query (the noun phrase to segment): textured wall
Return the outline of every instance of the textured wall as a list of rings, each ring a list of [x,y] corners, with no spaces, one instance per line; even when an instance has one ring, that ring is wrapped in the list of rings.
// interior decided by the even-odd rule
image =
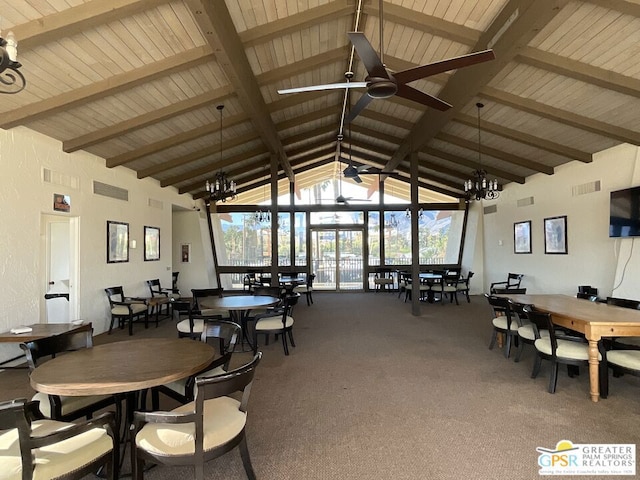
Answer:
[[[79,217],[79,278],[76,287],[79,294],[79,317],[93,322],[96,333],[104,332],[108,326],[108,304],[103,289],[109,286],[124,285],[126,295],[149,295],[144,280],[160,277],[163,284],[170,285],[173,265],[172,252],[172,204],[191,209],[193,204],[190,197],[178,194],[175,188],[160,188],[158,182],[152,179],[138,180],[133,171],[122,167],[107,169],[104,165],[104,160],[82,151],[69,154],[62,152],[60,142],[25,128],[18,128],[7,131],[0,131],[0,237],[0,332],[15,326],[40,322],[43,305],[42,295],[45,281],[41,259],[41,218],[43,214],[53,214],[53,196],[54,192],[71,195],[71,212],[63,215]],[[137,248],[130,251],[130,262],[120,264],[106,264],[106,223],[107,219],[130,223],[130,238],[137,240]],[[144,225],[159,227],[161,231],[161,261],[149,262],[143,261]],[[94,180],[129,190],[129,200],[125,201],[94,195],[91,188]],[[78,189],[42,182],[42,167],[79,179]],[[0,345],[0,361],[15,355],[19,352],[16,345]],[[160,201],[163,208],[149,207],[149,198]]]

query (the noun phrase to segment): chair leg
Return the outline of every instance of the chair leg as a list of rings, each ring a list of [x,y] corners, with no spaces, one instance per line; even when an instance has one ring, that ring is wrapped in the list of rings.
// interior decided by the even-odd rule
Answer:
[[[288,344],[287,340],[287,336],[285,332],[282,332],[282,341],[285,355],[288,356],[289,354]]]
[[[533,370],[532,368],[531,378],[536,378],[540,370],[541,366],[542,358],[538,355],[536,355],[536,357],[534,361]]]
[[[557,383],[558,369],[558,363],[556,362],[552,362],[551,372],[548,391],[553,394],[554,393],[555,393]]]
[[[156,389],[152,389],[151,391],[152,407],[152,411],[158,411],[159,409],[159,391]]]
[[[108,335],[110,335],[112,331],[113,325],[115,320],[116,319],[112,316],[108,332]]]
[[[133,332],[133,316],[131,315],[130,314],[128,318],[129,326],[129,335],[132,336]]]
[[[497,330],[493,329],[493,330],[489,346],[490,351],[491,350],[494,348],[497,338]]]
[[[256,476],[252,466],[251,460],[245,435],[243,435],[239,444],[239,447],[242,461],[248,480],[256,480]]]
[[[514,357],[514,362],[518,363],[520,359],[524,348],[524,344],[525,342],[521,338],[519,342],[518,347],[515,358]]]
[[[504,354],[507,359],[510,357],[512,339],[512,335],[508,334],[505,334],[505,349]]]
[[[289,331],[288,329],[289,340],[292,346],[295,347],[296,347],[292,333],[292,329],[290,329]]]

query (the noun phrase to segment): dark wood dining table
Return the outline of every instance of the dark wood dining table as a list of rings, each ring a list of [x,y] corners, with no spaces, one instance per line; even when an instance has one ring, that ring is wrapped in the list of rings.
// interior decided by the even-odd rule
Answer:
[[[571,296],[555,294],[525,295],[512,295],[504,294],[515,302],[534,305],[538,310],[552,314],[553,323],[584,334],[589,344],[589,368],[590,394],[592,402],[597,402],[600,396],[599,387],[599,376],[598,343],[602,337],[619,337],[640,336],[640,311],[577,298]]]

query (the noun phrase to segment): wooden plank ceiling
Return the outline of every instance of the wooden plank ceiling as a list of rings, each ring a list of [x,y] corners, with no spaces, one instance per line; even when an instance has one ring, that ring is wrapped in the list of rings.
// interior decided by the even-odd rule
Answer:
[[[335,160],[346,91],[341,90],[279,95],[277,89],[344,81],[344,73],[352,69],[355,81],[363,81],[367,74],[346,35],[356,24],[379,53],[379,0],[110,0],[0,0],[0,29],[16,33],[21,70],[29,83],[22,93],[0,96],[0,128],[24,126],[60,140],[66,153],[83,150],[104,158],[107,166],[133,169],[139,178],[153,177],[162,185],[201,198],[205,181],[221,169],[238,182],[241,191],[255,190],[262,196],[272,157],[279,162],[280,178],[319,178],[336,169],[326,168]],[[593,153],[624,142],[640,146],[640,4],[638,0],[394,0],[383,3],[383,57],[388,70],[397,71],[492,47],[496,60],[412,82],[411,86],[447,101],[454,108],[441,112],[401,98],[376,99],[343,131],[342,153],[350,149],[355,165],[368,164],[393,174],[394,180],[408,180],[410,152],[419,152],[420,182],[440,198],[463,197],[462,185],[474,169],[483,168],[502,183],[523,182],[532,174],[552,175],[556,166],[572,161],[589,162]],[[476,102],[483,102],[480,155]],[[364,90],[353,89],[349,102],[354,105]],[[218,104],[225,104],[221,120]]]

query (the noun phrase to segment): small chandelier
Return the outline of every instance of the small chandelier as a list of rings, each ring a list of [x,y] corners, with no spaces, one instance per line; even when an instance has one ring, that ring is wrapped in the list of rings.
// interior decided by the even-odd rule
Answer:
[[[17,60],[17,42],[13,33],[10,31],[5,38],[0,37],[0,94],[15,94],[21,91],[25,88],[26,82],[25,78],[18,69],[22,66]]]
[[[211,181],[207,180],[205,186],[206,191],[209,193],[209,200],[215,203],[219,201],[225,202],[229,199],[232,200],[236,198],[236,183],[233,181],[228,179],[224,172],[221,171],[216,174],[214,180]],[[220,164],[222,161],[222,111],[225,106],[221,104],[216,107],[220,112]]]
[[[399,225],[398,219],[396,217],[395,213],[391,213],[389,218],[385,225],[386,228],[397,228]]]
[[[497,179],[492,180],[487,178],[487,172],[481,168],[482,163],[481,158],[481,139],[480,116],[480,109],[485,106],[481,103],[476,103],[478,111],[478,164],[481,167],[473,172],[473,179],[470,179],[464,182],[464,187],[466,199],[467,202],[474,200],[491,199],[495,199],[499,197],[499,187]]]
[[[258,209],[254,214],[254,219],[258,224],[265,223],[271,223],[271,214],[269,210],[263,210],[259,206]],[[263,187],[263,200],[266,204],[266,183]]]
[[[407,208],[405,212],[405,214],[406,218],[410,219],[411,217],[411,212],[410,208]],[[418,212],[418,220],[421,220],[423,216],[423,210],[421,207]]]

